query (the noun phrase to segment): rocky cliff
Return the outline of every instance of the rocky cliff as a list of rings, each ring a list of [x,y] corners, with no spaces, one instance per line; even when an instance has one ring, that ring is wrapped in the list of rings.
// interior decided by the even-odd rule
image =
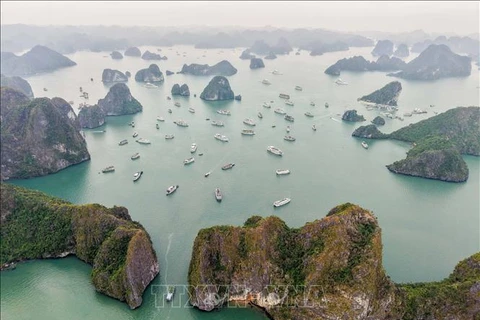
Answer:
[[[27,178],[54,173],[67,167],[90,159],[85,140],[79,132],[80,126],[77,118],[71,106],[64,100],[60,98],[39,98],[32,100],[16,90],[6,87],[1,87],[1,180],[12,178]]]
[[[128,81],[128,79],[127,75],[121,72],[121,71],[109,69],[104,69],[102,75],[102,82],[107,83],[120,82],[124,82]]]
[[[76,63],[61,54],[46,47],[37,45],[29,51],[21,56],[17,56],[12,53],[6,52],[2,52],[2,56],[0,60],[0,67],[2,73],[8,76],[21,76],[37,74],[37,73],[50,72],[60,68],[77,65]]]
[[[148,51],[148,50],[146,51],[145,51],[141,58],[145,60],[167,60],[167,58],[166,56],[162,56],[159,54],[153,53]]]
[[[384,118],[380,117],[382,116],[379,116],[375,117],[372,121],[372,123],[378,126],[379,125],[385,125],[385,121]]]
[[[389,56],[385,55],[381,55],[376,62],[367,61],[364,57],[360,56],[356,56],[349,58],[345,58],[338,61],[334,64],[325,70],[325,73],[331,75],[340,75],[341,71],[365,72],[366,71],[393,71],[402,70],[406,65],[406,63],[399,59],[394,57],[390,58]]]
[[[124,55],[127,56],[140,57],[141,55],[141,51],[136,47],[130,47],[125,51]]]
[[[365,102],[372,103],[380,105],[397,106],[398,98],[402,90],[402,86],[400,82],[395,81],[390,83],[368,95],[358,98],[359,101],[363,101]]]
[[[228,79],[222,76],[215,76],[204,89],[200,96],[201,99],[209,101],[234,100],[234,93],[231,88]]]
[[[264,57],[264,59],[269,60],[273,60],[277,58],[276,54],[274,52],[270,52],[269,54]]]
[[[183,84],[181,87],[179,84],[174,84],[172,88],[171,93],[172,95],[189,96],[190,96],[190,93],[189,88],[187,84]]]
[[[123,55],[119,52],[117,51],[113,51],[110,55],[112,59],[117,60],[123,59]]]
[[[252,60],[250,59],[255,58],[255,55],[251,54],[251,53],[250,49],[245,49],[242,53],[239,58],[243,60]]]
[[[416,80],[435,80],[446,77],[458,77],[469,76],[471,73],[471,59],[466,56],[461,56],[452,52],[448,46],[444,45],[431,45],[422,52],[419,56],[408,63],[400,72],[389,74],[389,75],[402,78]]]
[[[355,110],[349,110],[345,111],[342,117],[342,120],[352,122],[358,122],[365,121],[365,118],[361,115],[357,114],[357,111]]]
[[[393,55],[397,57],[404,58],[409,56],[409,49],[407,45],[405,44],[400,44],[396,49]]]
[[[237,69],[232,66],[230,62],[224,60],[212,66],[210,66],[207,64],[202,65],[198,64],[192,64],[190,65],[184,64],[181,71],[178,73],[189,74],[199,76],[209,76],[213,75],[222,76],[229,76],[233,75],[237,73]]]
[[[8,77],[2,74],[1,75],[0,86],[3,87],[9,87],[18,91],[19,91],[24,94],[29,98],[33,99],[34,95],[32,89],[30,85],[27,81],[20,77],[15,76],[11,77]]]
[[[0,185],[1,197],[0,204],[2,209],[1,222],[1,264],[26,260],[56,257],[62,257],[68,254],[73,254],[93,267],[91,277],[96,290],[126,303],[133,309],[141,305],[143,292],[159,271],[159,264],[149,236],[140,223],[132,221],[126,208],[120,207],[107,208],[98,204],[75,205],[39,192],[5,184]]]
[[[375,47],[372,52],[372,55],[375,56],[379,56],[384,55],[391,56],[393,53],[394,43],[389,40],[382,40],[378,41]]]
[[[402,60],[396,57],[390,57],[386,55],[383,55],[378,58],[376,62],[372,63],[372,71],[390,71],[403,70],[403,69],[406,65],[406,63]]]
[[[98,104],[91,106],[86,106],[80,109],[78,116],[79,123],[81,128],[90,128],[88,129],[96,128],[103,125],[105,122],[105,118],[106,114]]]
[[[323,55],[325,53],[330,52],[345,51],[349,50],[349,45],[341,41],[339,41],[327,43],[320,41],[315,41],[306,46],[305,49],[310,50],[310,55],[313,56]]]
[[[123,83],[118,83],[111,87],[108,93],[104,99],[100,99],[97,103],[107,116],[112,116],[130,114],[141,112],[143,109],[142,105],[132,96],[128,87],[128,86]]]
[[[164,77],[157,64],[151,64],[148,68],[139,70],[135,75],[135,81],[140,82],[162,82],[164,81]]]
[[[369,124],[371,125],[362,126],[356,129],[355,130],[352,134],[352,136],[357,137],[371,139],[383,139],[388,138],[388,135],[381,132],[374,124]]]
[[[250,61],[250,69],[254,69],[263,68],[265,67],[263,60],[260,58],[252,58]]]

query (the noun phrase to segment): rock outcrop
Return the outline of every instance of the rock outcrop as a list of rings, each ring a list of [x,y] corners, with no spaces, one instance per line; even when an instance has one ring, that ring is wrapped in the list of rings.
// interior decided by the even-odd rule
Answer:
[[[236,95],[235,97],[234,95],[234,100],[239,101],[243,100],[242,99],[242,96],[240,95]]]
[[[389,40],[382,40],[378,41],[375,47],[372,52],[373,57],[374,56],[378,56],[385,55],[390,56],[393,54],[394,44]]]
[[[342,117],[342,120],[352,122],[358,122],[365,121],[365,117],[364,119],[363,115],[358,115],[356,110],[349,110],[345,111]]]
[[[175,73],[169,70],[165,70],[167,71],[165,72],[167,76],[172,75]]]
[[[404,67],[405,69],[406,64],[404,61],[396,57],[389,57],[385,55],[383,55],[379,57],[375,63],[372,63],[371,68],[372,71],[390,71],[403,70]]]
[[[16,90],[19,91],[27,96],[28,98],[33,99],[34,95],[32,89],[30,85],[27,81],[20,77],[15,76],[11,77],[8,77],[2,74],[1,75],[0,86],[3,87],[8,87]]]
[[[140,82],[162,82],[164,81],[164,77],[157,64],[151,64],[148,68],[139,70],[135,75],[135,81]]]
[[[383,55],[378,58],[376,62],[372,62],[368,61],[361,56],[356,56],[349,58],[345,58],[338,61],[336,63],[325,70],[326,74],[339,76],[342,70],[343,71],[363,72],[368,71],[393,71],[402,70],[406,65],[406,63],[400,59],[394,57],[390,58],[388,55]]]
[[[144,52],[141,58],[145,60],[167,60],[167,58],[166,56],[162,56],[159,54],[154,53],[150,52],[148,50]]]
[[[210,66],[207,64],[202,65],[198,64],[192,64],[190,65],[184,64],[181,71],[179,73],[185,74],[189,74],[199,76],[209,76],[213,75],[220,76],[229,76],[233,75],[237,73],[237,69],[232,66],[230,62],[224,60],[212,66]]]
[[[251,60],[252,58],[256,58],[254,57],[256,56],[251,53],[250,49],[245,49],[242,53],[239,58],[243,60]]]
[[[264,59],[271,60],[273,60],[277,58],[277,57],[274,52],[270,52],[269,54],[264,57]]]
[[[80,109],[78,116],[79,123],[82,128],[90,128],[88,129],[96,128],[103,125],[105,122],[105,118],[106,114],[98,104],[90,106],[86,106]]]
[[[143,292],[159,271],[159,266],[154,248],[148,234],[140,223],[132,221],[126,208],[120,207],[107,208],[98,204],[75,205],[57,198],[52,197],[40,192],[6,184],[0,184],[1,198],[0,202],[2,210],[1,221],[1,264],[26,260],[53,257],[62,257],[68,254],[73,254],[93,267],[91,278],[96,290],[111,297],[126,302],[132,309],[141,306]]]
[[[400,82],[396,81],[393,81],[381,88],[368,95],[358,98],[358,101],[362,101],[379,105],[397,106],[398,98],[402,90],[402,86]]]
[[[362,126],[356,129],[352,134],[352,136],[357,137],[371,139],[384,139],[388,138],[388,135],[381,132],[374,124],[369,124],[371,125]]]
[[[102,82],[106,83],[123,82],[127,82],[128,80],[128,76],[120,71],[111,69],[104,69],[102,75]]]
[[[189,88],[187,84],[183,84],[181,87],[179,84],[174,84],[171,90],[171,94],[174,95],[186,96],[186,97],[190,96],[190,93]]]
[[[349,50],[349,45],[343,42],[339,41],[338,41],[331,43],[327,43],[320,41],[315,41],[306,46],[305,49],[310,50],[310,55],[313,56],[323,55],[324,53],[329,52],[345,51]],[[299,52],[296,53],[299,54]]]
[[[276,45],[271,46],[266,43],[266,42],[262,40],[258,40],[254,42],[250,49],[251,52],[261,55],[272,53],[273,54],[289,54],[293,49],[290,44],[285,38],[281,37],[278,41]]]
[[[29,51],[21,56],[17,56],[9,52],[2,52],[0,63],[0,68],[2,73],[8,76],[22,76],[31,75],[39,73],[50,72],[62,68],[76,65],[76,63],[63,55],[44,46],[37,45]]]
[[[234,100],[234,93],[231,88],[228,79],[222,76],[215,76],[209,83],[203,91],[200,96],[201,99],[209,101]]]
[[[125,51],[124,55],[127,56],[140,57],[142,55],[140,49],[136,47],[130,47]]]
[[[123,59],[123,55],[119,52],[117,51],[113,51],[110,55],[112,59],[117,60]]]
[[[254,69],[263,68],[265,67],[263,60],[260,58],[252,58],[250,61],[250,69]]]
[[[131,73],[128,71],[126,71],[125,74],[126,77],[129,78],[131,77]]]
[[[409,49],[407,45],[405,44],[400,44],[396,49],[393,55],[397,57],[404,58],[409,56]]]
[[[1,179],[17,178],[21,179],[45,175],[57,172],[70,166],[90,159],[85,140],[79,132],[80,128],[78,120],[71,106],[64,100],[60,98],[38,98],[31,100],[20,92],[7,87],[1,87],[1,94],[1,157]]]
[[[400,72],[390,74],[388,75],[406,79],[419,80],[435,80],[447,77],[463,77],[471,75],[471,59],[466,56],[461,56],[452,52],[448,46],[444,45],[431,45],[422,52],[419,56],[408,63]]]
[[[372,123],[378,126],[381,125],[385,125],[385,119],[380,116],[375,117],[372,121]]]

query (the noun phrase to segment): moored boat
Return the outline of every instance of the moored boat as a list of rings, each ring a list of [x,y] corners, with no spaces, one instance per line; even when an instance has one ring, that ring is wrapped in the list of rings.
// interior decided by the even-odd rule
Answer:
[[[273,205],[275,207],[280,207],[289,203],[292,200],[289,198],[285,198],[274,202]]]
[[[284,138],[284,140],[289,141],[294,141],[297,139],[295,138],[294,137],[290,135],[286,135]]]
[[[124,145],[128,143],[128,141],[129,140],[125,139],[119,142],[120,147],[122,145]]]
[[[286,113],[283,109],[279,108],[277,108],[273,111],[276,113],[281,115],[285,115]]]
[[[181,107],[181,104],[179,102],[175,102],[174,105],[174,106],[179,107]]]
[[[250,126],[254,126],[256,125],[254,121],[252,119],[248,118],[247,118],[243,120],[243,123]]]
[[[294,117],[290,115],[285,115],[284,119],[290,122],[294,122]]]
[[[143,173],[143,171],[139,171],[139,172],[134,173],[133,178],[134,183],[135,181],[139,180]]]
[[[230,111],[226,110],[217,110],[217,113],[223,115],[231,115]]]
[[[314,131],[318,130],[317,129],[314,123],[312,126],[312,130]]]
[[[187,165],[193,163],[195,161],[194,157],[191,157],[184,160],[184,165]]]
[[[329,106],[328,102],[325,103],[325,108],[328,108]]]
[[[267,79],[263,79],[262,82],[262,84],[270,85],[272,83]]]
[[[294,103],[292,101],[288,100],[284,102],[286,103],[285,104],[290,106],[294,106]]]
[[[214,135],[214,138],[223,142],[227,142],[229,141],[228,137],[224,136],[226,135],[222,135],[218,133]]]
[[[278,169],[280,170],[276,170],[276,175],[286,175],[290,174],[290,170],[286,169]]]
[[[241,133],[243,135],[255,135],[255,131],[250,129],[243,129]]]
[[[223,197],[223,196],[219,188],[216,188],[215,191],[215,197],[217,201],[221,202]]]
[[[211,125],[221,127],[225,126],[224,125],[224,123],[220,121],[212,120]]]
[[[171,302],[173,299],[175,291],[175,286],[168,286],[168,291],[166,296],[166,300],[167,302]]]
[[[191,107],[189,107],[188,110],[190,113],[195,113],[195,109]]]
[[[280,92],[279,97],[283,99],[288,99],[286,100],[290,99],[290,96],[288,94],[281,93]]]
[[[315,102],[311,101],[313,102],[310,102],[311,107],[312,106],[315,106],[316,105]]]
[[[191,153],[195,153],[197,149],[197,145],[196,143],[192,143],[190,150]]]
[[[207,177],[212,173],[210,171],[204,174],[206,175],[203,176]]]
[[[138,136],[138,133],[136,132],[134,132],[132,136],[134,138]]]
[[[227,170],[232,169],[235,165],[235,163],[227,163],[229,164],[224,164],[226,165],[222,166],[222,170]]]
[[[273,146],[268,146],[267,149],[267,151],[275,155],[279,156],[283,156],[283,152],[279,149]]]
[[[310,117],[314,117],[314,115],[310,112],[305,112],[305,116]]]
[[[166,191],[166,194],[167,196],[173,193],[178,189],[179,185],[173,185],[169,187],[168,187]]]
[[[300,91],[304,90],[303,89],[302,87],[297,85],[296,87],[295,85],[295,90]]]
[[[174,137],[174,135],[172,134],[166,134],[165,137],[165,139],[169,140],[167,139],[173,139]]]
[[[172,114],[170,113],[172,113],[172,109],[169,108],[168,111],[168,113]]]
[[[164,118],[159,116],[158,118],[157,116],[157,121],[163,122],[166,120]]]
[[[338,85],[348,85],[348,83],[340,78],[339,77],[336,81],[335,79],[335,83]]]
[[[139,158],[140,156],[140,154],[138,153],[136,153],[131,156],[131,160],[134,160]]]
[[[271,105],[265,102],[264,102],[262,106],[265,108],[270,109],[271,107]]]
[[[156,129],[159,129],[160,127],[158,123],[156,123]]]
[[[136,142],[142,144],[151,144],[150,140],[143,138],[139,138],[141,139],[137,139]]]
[[[183,127],[187,127],[189,126],[187,122],[183,120],[178,120],[173,122],[178,126]]]
[[[368,149],[369,145],[368,147],[368,144],[364,141],[361,142],[362,147],[365,147],[363,148]]]
[[[114,172],[115,171],[115,167],[113,166],[109,166],[107,167],[103,169],[102,168],[102,173]]]
[[[259,119],[262,119],[263,118],[263,114],[260,112],[259,111],[257,115]]]

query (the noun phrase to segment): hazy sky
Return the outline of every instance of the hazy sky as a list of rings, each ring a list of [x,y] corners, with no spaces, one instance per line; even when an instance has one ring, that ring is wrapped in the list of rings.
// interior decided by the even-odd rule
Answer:
[[[82,2],[68,1],[62,2],[34,1],[5,1],[1,0],[1,24],[19,23],[41,25],[132,25],[155,26],[184,26],[193,25],[261,27],[266,25],[291,28],[304,27],[314,27],[345,31],[369,31],[373,30],[393,32],[400,32],[421,29],[427,32],[444,32],[462,34],[479,33],[479,2],[330,2],[299,2],[290,1],[276,2],[272,1],[226,2],[198,1],[193,2],[167,1],[159,2],[147,1],[99,2],[101,1]]]

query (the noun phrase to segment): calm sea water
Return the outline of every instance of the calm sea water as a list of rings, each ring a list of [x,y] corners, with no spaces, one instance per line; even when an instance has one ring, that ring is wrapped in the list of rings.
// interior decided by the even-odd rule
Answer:
[[[478,251],[480,246],[479,233],[479,157],[464,157],[470,169],[469,181],[459,185],[392,174],[384,166],[404,157],[409,145],[393,141],[372,141],[368,150],[363,149],[358,139],[351,137],[352,131],[361,124],[342,123],[340,115],[348,108],[355,108],[370,121],[380,112],[368,110],[356,100],[394,80],[382,72],[353,73],[343,72],[341,77],[350,84],[342,87],[333,83],[335,79],[322,73],[328,66],[345,56],[362,55],[371,61],[370,47],[312,57],[305,52],[299,55],[280,56],[274,61],[265,60],[266,69],[249,70],[249,62],[238,59],[242,50],[202,50],[179,46],[161,51],[169,60],[157,62],[161,70],[179,71],[184,63],[215,63],[227,58],[239,71],[229,79],[235,94],[242,94],[243,101],[208,103],[192,96],[199,95],[211,78],[176,74],[168,77],[158,89],[148,89],[132,80],[128,84],[132,94],[143,104],[144,112],[130,116],[108,117],[104,135],[87,130],[86,137],[92,160],[46,177],[11,182],[19,185],[40,190],[79,204],[97,202],[107,206],[122,205],[128,208],[133,219],[141,222],[150,233],[162,270],[153,285],[185,284],[193,241],[200,228],[221,224],[240,225],[251,215],[278,215],[294,228],[321,218],[334,206],[349,201],[373,211],[383,230],[384,267],[393,280],[400,282],[440,280],[447,276],[458,261]],[[90,266],[72,257],[58,260],[33,261],[19,265],[15,271],[1,273],[1,319],[248,319],[264,319],[261,313],[247,309],[224,309],[219,312],[205,313],[190,308],[160,307],[156,286],[146,289],[143,306],[133,312],[124,304],[95,292],[90,282]],[[68,56],[79,65],[51,73],[27,78],[37,97],[60,97],[74,101],[75,109],[83,99],[79,97],[79,86],[89,93],[92,104],[105,96],[109,88],[100,82],[104,67],[134,73],[152,63],[138,58],[126,57],[122,60],[112,60],[107,53],[79,52]],[[399,100],[400,113],[411,111],[416,107],[428,109],[428,114],[414,116],[403,121],[387,119],[382,131],[389,132],[456,106],[479,105],[479,74],[475,66],[470,77],[426,82],[400,80],[404,89]],[[174,83],[187,83],[192,94],[190,98],[165,99]],[[244,118],[253,118],[257,123],[254,137],[240,136]],[[295,123],[288,123],[273,111],[278,106],[295,116]],[[198,150],[193,164],[184,167],[183,160],[190,157],[191,142],[197,142]],[[284,197],[293,198],[291,203],[279,209],[272,208],[272,202]],[[152,141],[152,145],[138,145],[132,137],[134,131]],[[285,152],[281,158],[266,153],[267,145],[275,145]],[[290,94],[295,107],[287,106],[277,95],[282,92]],[[292,142],[283,141],[287,124],[298,141]],[[224,200],[219,204],[213,199],[216,186],[224,192]],[[181,186],[171,197],[165,197],[165,189],[172,184]],[[231,142],[223,143],[212,138],[216,132],[227,135]],[[225,121],[225,128],[212,127],[206,118]],[[183,118],[191,126],[181,129],[172,122]],[[142,169],[145,173],[137,183],[132,182],[133,173]],[[275,169],[290,169],[291,175],[276,177]],[[101,174],[100,169],[115,164],[115,173]],[[221,166],[228,162],[235,162],[234,170],[222,171]],[[222,108],[231,110],[232,116],[218,115],[215,111]],[[156,129],[156,116],[162,116],[167,120]],[[272,109],[264,109],[261,103],[272,100]],[[130,155],[140,152],[141,158],[132,162]],[[125,147],[117,145],[122,138],[130,141]],[[174,140],[164,140],[164,134],[175,134]],[[265,77],[271,81],[270,87],[260,83]],[[306,111],[313,112],[314,118],[303,116]],[[188,112],[187,107],[195,107],[195,115]],[[294,91],[295,85],[303,86],[303,91]],[[275,68],[284,75],[271,75]],[[175,101],[182,103],[180,108],[172,106]],[[256,117],[260,110],[263,114],[263,120]],[[126,125],[135,120],[136,128]],[[323,108],[326,101],[331,108]],[[316,133],[310,128],[316,124]],[[209,178],[203,176],[212,170]],[[157,51],[154,47],[142,48]],[[173,114],[166,113],[172,107]]]

